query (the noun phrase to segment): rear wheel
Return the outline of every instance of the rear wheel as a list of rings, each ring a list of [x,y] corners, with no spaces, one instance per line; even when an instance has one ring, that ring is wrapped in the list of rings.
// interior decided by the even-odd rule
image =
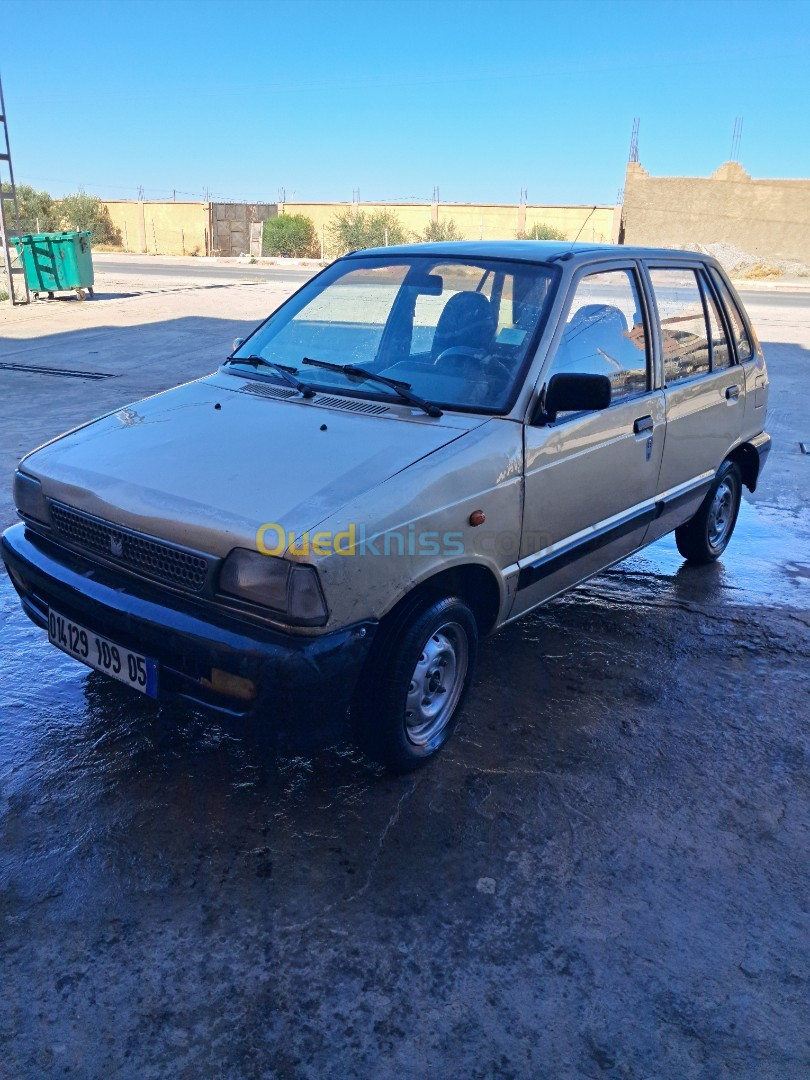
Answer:
[[[712,485],[696,514],[686,523],[675,530],[676,544],[681,555],[691,563],[705,564],[715,561],[723,552],[731,539],[739,511],[741,499],[742,479],[738,464],[727,460],[720,468]]]
[[[370,757],[396,772],[412,770],[430,759],[450,738],[470,684],[477,655],[478,635],[476,620],[468,605],[457,596],[430,599],[392,619],[390,624],[382,628],[362,675],[352,710],[355,732],[359,742]]]

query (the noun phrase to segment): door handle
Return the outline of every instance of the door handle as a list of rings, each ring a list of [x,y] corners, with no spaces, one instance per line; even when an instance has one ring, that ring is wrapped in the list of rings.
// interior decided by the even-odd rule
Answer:
[[[739,386],[735,385],[731,385],[725,389],[725,396],[728,401],[739,399]]]
[[[635,419],[633,426],[633,430],[634,434],[638,434],[649,431],[652,431],[654,427],[654,422],[652,416],[649,415]]]

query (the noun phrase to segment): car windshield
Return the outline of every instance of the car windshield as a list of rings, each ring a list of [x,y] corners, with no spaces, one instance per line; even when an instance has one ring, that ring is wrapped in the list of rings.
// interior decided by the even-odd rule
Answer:
[[[397,396],[382,384],[303,363],[305,358],[337,365],[349,365],[398,381],[420,397],[444,407],[487,412],[504,412],[511,406],[529,359],[529,351],[548,304],[553,271],[547,266],[488,259],[462,259],[416,255],[407,257],[353,256],[334,263],[278,310],[233,353],[232,363],[257,357],[287,367],[306,383],[322,388],[378,398]],[[276,377],[268,366],[266,377]]]

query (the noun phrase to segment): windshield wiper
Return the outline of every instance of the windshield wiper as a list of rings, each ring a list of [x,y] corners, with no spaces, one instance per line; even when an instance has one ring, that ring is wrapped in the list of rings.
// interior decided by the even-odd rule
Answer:
[[[344,365],[303,357],[302,364],[323,368],[327,370],[336,371],[358,380],[376,382],[392,389],[401,399],[410,404],[421,409],[432,417],[439,417],[443,415],[442,410],[435,404],[413,393],[410,388],[411,384],[383,376],[356,365],[349,364]]]
[[[311,386],[301,381],[296,377],[297,368],[269,360],[259,355],[253,354],[246,357],[235,357],[231,356],[226,359],[226,363],[232,364],[239,363],[247,364],[255,367],[268,366],[286,383],[300,392],[304,398],[308,399],[314,397],[316,392]]]

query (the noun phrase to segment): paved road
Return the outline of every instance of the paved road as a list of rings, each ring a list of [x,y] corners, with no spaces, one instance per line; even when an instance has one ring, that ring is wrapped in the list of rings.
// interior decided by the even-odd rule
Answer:
[[[232,278],[237,281],[256,280],[305,282],[316,272],[309,268],[253,265],[247,263],[238,265],[203,261],[195,263],[185,259],[176,263],[154,262],[147,258],[95,255],[94,260],[98,271],[111,274],[136,275],[140,277],[187,277],[203,279],[213,279]],[[781,292],[776,289],[756,289],[741,287],[737,290],[746,304],[764,301],[782,308],[810,310],[810,282],[806,290]]]
[[[155,262],[145,259],[97,256],[93,258],[97,272],[118,275],[143,277],[187,278],[217,280],[225,278],[237,281],[256,280],[305,282],[316,272],[310,268],[266,266],[204,262],[194,263],[185,260],[175,263]]]

